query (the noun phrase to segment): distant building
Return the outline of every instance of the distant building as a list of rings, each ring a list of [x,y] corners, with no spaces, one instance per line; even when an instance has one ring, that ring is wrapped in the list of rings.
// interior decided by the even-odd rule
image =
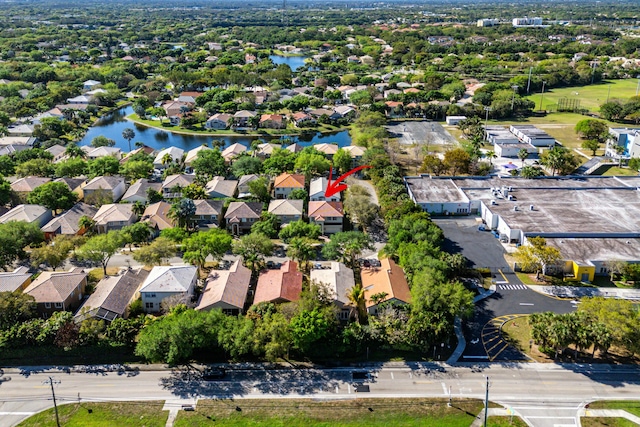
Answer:
[[[494,26],[499,24],[499,20],[497,19],[479,19],[477,22],[477,26],[480,27],[489,27]]]
[[[538,17],[528,18],[530,17],[525,17],[523,18],[513,18],[512,23],[514,27],[533,26],[542,26],[543,22],[542,18]]]

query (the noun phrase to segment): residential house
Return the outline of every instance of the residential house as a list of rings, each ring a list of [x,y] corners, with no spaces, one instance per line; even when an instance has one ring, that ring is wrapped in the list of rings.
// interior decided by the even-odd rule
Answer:
[[[285,150],[289,151],[293,153],[297,153],[301,152],[304,148],[304,147],[297,143],[293,143],[285,147]]]
[[[179,296],[186,299],[190,299],[193,295],[197,279],[197,267],[193,266],[156,266],[151,271],[143,283],[140,289],[140,293],[143,305],[144,311],[148,313],[156,313],[162,311],[161,302],[166,298],[174,296]]]
[[[342,149],[350,153],[350,154],[352,158],[352,167],[355,167],[361,164],[362,156],[364,155],[365,149],[361,147],[357,146],[345,146],[347,147],[342,147]]]
[[[343,231],[343,207],[341,202],[315,201],[309,201],[308,214],[310,222],[317,224],[321,227],[321,233],[324,235],[334,234]]]
[[[24,291],[24,293],[33,296],[37,305],[36,311],[43,316],[48,317],[54,312],[59,311],[72,311],[79,307],[83,299],[87,282],[87,273],[78,268],[74,268],[68,271],[43,271]]]
[[[386,294],[386,296],[379,301],[382,302],[394,302],[404,304],[410,303],[411,299],[410,290],[403,270],[394,261],[389,258],[380,259],[381,267],[374,267],[362,268],[361,273],[362,285],[366,292],[366,306],[369,313],[373,314],[377,314],[377,304],[371,300],[371,296],[375,295]]]
[[[76,194],[81,200],[84,196],[83,188],[87,181],[85,177],[62,177],[54,180],[54,182],[60,182],[66,185],[69,189],[71,191]]]
[[[205,123],[204,127],[207,129],[218,130],[223,130],[229,128],[230,121],[233,117],[232,115],[224,113],[217,113],[208,118],[208,119]]]
[[[118,176],[100,176],[94,178],[83,187],[84,200],[90,203],[89,201],[95,198],[101,199],[104,197],[109,199],[114,202],[118,201],[124,194],[127,188],[124,177]]]
[[[318,109],[313,109],[308,111],[308,114],[317,119],[323,116],[330,117],[333,113],[333,111],[328,109],[320,108]]]
[[[56,144],[46,149],[45,151],[49,152],[53,157],[53,163],[56,163],[60,161],[66,157],[65,155],[66,149],[65,147],[58,144]]]
[[[152,189],[158,192],[162,192],[162,183],[152,182],[145,178],[141,178],[129,187],[123,196],[120,202],[135,203],[133,202],[148,203],[148,191]]]
[[[326,177],[318,177],[313,179],[312,179],[310,183],[309,198],[310,201],[328,201],[337,202],[341,200],[341,193],[337,192],[332,195],[328,198],[325,197],[325,193],[328,185],[328,181]]]
[[[206,280],[206,284],[196,310],[209,310],[219,308],[226,314],[236,316],[242,312],[247,298],[251,277],[251,270],[242,265],[241,261],[237,259],[228,270],[212,270],[209,274]]]
[[[275,178],[274,185],[274,193],[276,199],[286,199],[290,195],[293,190],[300,189],[305,189],[305,179],[304,175],[299,174],[295,174],[283,173]]]
[[[233,126],[238,129],[248,129],[253,127],[252,122],[253,118],[257,116],[256,112],[245,110],[240,110],[235,113],[233,117]]]
[[[187,152],[184,162],[185,166],[190,167],[192,167],[192,162],[198,157],[198,153],[201,151],[206,150],[211,150],[211,148],[203,144]]]
[[[155,169],[165,169],[169,164],[173,163],[177,163],[181,162],[183,157],[184,151],[183,149],[171,146],[171,147],[161,150],[156,156],[153,163]]]
[[[304,200],[296,200],[280,199],[278,200],[272,200],[269,205],[268,212],[277,216],[282,226],[284,226],[291,222],[301,220],[303,217],[303,210]]]
[[[231,202],[228,207],[224,217],[225,217],[227,230],[234,235],[239,235],[250,231],[253,224],[259,220],[262,212],[263,206],[262,202]]]
[[[42,206],[29,204],[22,204],[13,208],[1,216],[0,217],[0,225],[12,221],[23,221],[29,223],[34,223],[41,227],[49,222],[52,218],[52,211]]]
[[[12,126],[7,129],[7,137],[32,137],[36,125],[28,124],[18,124],[13,126]]]
[[[339,149],[338,145],[334,144],[321,143],[319,144],[315,144],[313,147],[317,150],[324,154],[330,161]]]
[[[100,207],[100,208],[93,218],[96,224],[97,233],[106,233],[113,230],[119,230],[128,225],[132,224],[137,221],[137,216],[133,213],[132,204],[107,204]]]
[[[162,194],[164,198],[169,199],[173,199],[182,197],[182,189],[191,184],[195,182],[195,175],[179,174],[174,175],[170,175],[165,178],[162,184]]]
[[[87,105],[92,104],[94,100],[94,96],[90,95],[82,95],[74,97],[68,98],[67,97],[66,102],[69,104],[82,104]]]
[[[79,226],[79,221],[81,217],[86,216],[89,218],[93,218],[99,209],[89,205],[78,201],[71,209],[52,219],[41,228],[45,236],[45,239],[49,240],[53,238],[57,235],[65,235],[70,236],[82,234],[86,231]]]
[[[395,89],[388,89],[383,92],[383,95],[385,99],[392,98],[396,96],[402,95],[403,92],[399,90]]]
[[[219,227],[221,221],[224,203],[223,201],[217,200],[193,200],[196,207],[195,215],[191,219],[200,227]]]
[[[286,121],[283,115],[279,114],[262,114],[259,123],[259,127],[263,128],[278,129],[282,129],[286,128]]]
[[[26,201],[26,197],[36,188],[41,185],[47,183],[51,181],[51,178],[45,177],[40,177],[30,176],[28,177],[20,178],[16,180],[10,184],[11,189],[15,192],[20,199]]]
[[[352,118],[356,115],[356,110],[353,108],[349,106],[338,106],[336,107],[335,107],[333,112],[329,117],[333,120],[344,118]]]
[[[317,120],[311,115],[304,112],[298,112],[291,115],[291,119],[295,127],[302,127],[309,126],[317,124]]]
[[[228,147],[223,150],[221,154],[227,163],[230,163],[234,159],[239,156],[243,153],[247,151],[247,147],[245,145],[238,143],[234,143]]]
[[[249,183],[256,180],[260,178],[260,176],[255,174],[250,174],[248,175],[244,175],[239,178],[238,187],[238,198],[251,197],[251,191],[249,187]]]
[[[32,275],[28,272],[28,268],[24,266],[18,266],[14,271],[6,272],[0,272],[0,292],[10,292],[23,291],[31,282],[31,277]]]
[[[150,228],[154,230],[154,234],[157,236],[162,230],[174,227],[173,221],[169,218],[168,213],[171,208],[171,204],[161,201],[147,206],[139,222],[147,223]]]
[[[397,101],[385,101],[385,113],[387,117],[394,118],[403,117],[405,116],[404,109],[404,103]]]
[[[182,92],[179,96],[177,100],[178,102],[182,102],[188,104],[194,104],[196,103],[196,99],[204,93],[200,92],[195,92],[191,91],[193,92]]]
[[[165,111],[168,118],[171,124],[175,125],[179,125],[182,117],[186,113],[193,109],[194,104],[176,101],[170,101],[162,105],[162,107]]]
[[[280,269],[262,271],[259,276],[254,297],[254,305],[264,302],[270,302],[277,303],[290,302],[299,300],[302,289],[303,274],[297,270],[297,263],[293,261],[286,261]]]
[[[350,315],[353,308],[350,306],[350,302],[347,296],[348,291],[355,286],[355,279],[353,270],[349,268],[342,263],[338,262],[330,262],[330,269],[313,269],[310,273],[310,279],[312,283],[325,284],[330,290],[334,300],[335,305],[339,308],[339,319],[345,321],[349,320]]]
[[[256,149],[254,154],[259,157],[263,159],[270,157],[273,153],[275,149],[281,148],[281,146],[277,144],[269,143],[261,143],[263,144],[258,144],[257,149]]]
[[[205,187],[205,191],[207,195],[211,198],[229,198],[235,196],[238,184],[238,180],[227,180],[223,178],[225,177],[216,176],[208,182]]]
[[[129,152],[125,153],[125,154],[120,161],[121,164],[124,164],[130,157],[135,155],[139,153],[143,153],[150,156],[153,156],[156,150],[153,148],[143,144],[143,145]]]
[[[120,148],[103,146],[94,148],[89,146],[83,146],[81,150],[85,151],[87,160],[94,160],[98,158],[105,157],[109,156],[114,157],[119,160],[122,158],[122,152]]]
[[[149,271],[142,268],[132,268],[122,270],[117,276],[107,276],[100,280],[96,286],[94,291],[78,310],[75,315],[74,320],[78,323],[84,320],[93,318],[99,320],[103,320],[110,322],[118,318],[127,318],[129,306],[137,297],[139,288],[149,275]]]
[[[89,91],[93,90],[97,88],[101,85],[101,82],[94,80],[88,80],[83,83],[83,90],[85,91]]]

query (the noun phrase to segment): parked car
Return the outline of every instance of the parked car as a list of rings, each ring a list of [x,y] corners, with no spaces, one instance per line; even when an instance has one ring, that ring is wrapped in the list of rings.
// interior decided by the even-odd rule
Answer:
[[[226,371],[222,368],[208,368],[203,371],[202,379],[206,381],[214,380],[218,380],[224,378],[226,375]]]

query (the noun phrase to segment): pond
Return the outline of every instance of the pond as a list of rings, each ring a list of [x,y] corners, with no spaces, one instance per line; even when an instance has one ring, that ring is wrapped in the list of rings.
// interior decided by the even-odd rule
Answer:
[[[126,120],[126,116],[133,113],[132,106],[117,110],[111,114],[102,118],[88,130],[86,135],[77,143],[81,146],[90,144],[92,139],[101,135],[116,141],[116,147],[129,152],[128,143],[122,136],[122,131],[126,128],[132,128],[135,133],[135,137],[131,142],[132,147],[138,141],[157,150],[173,146],[188,150],[195,148],[203,144],[209,145],[214,139],[225,141],[225,147],[236,143],[240,143],[248,147],[257,139],[278,143],[279,139],[289,139],[291,143],[296,142],[303,146],[307,146],[322,143],[334,143],[341,147],[351,145],[351,138],[347,130],[342,131],[331,134],[322,134],[314,131],[297,136],[272,137],[243,136],[201,135],[185,135],[148,127]]]
[[[296,71],[297,68],[305,65],[305,59],[308,57],[302,56],[290,56],[270,55],[269,57],[275,65],[284,64],[288,64],[292,71]]]

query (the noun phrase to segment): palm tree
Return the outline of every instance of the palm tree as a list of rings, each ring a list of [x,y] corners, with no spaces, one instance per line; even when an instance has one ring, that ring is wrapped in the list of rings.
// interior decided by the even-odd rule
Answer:
[[[171,207],[167,215],[179,227],[183,227],[188,230],[189,228],[189,219],[195,214],[196,208],[193,200],[186,198],[182,198],[182,199],[174,203]]]
[[[593,346],[592,359],[594,358],[595,352],[597,349],[606,354],[613,341],[613,338],[610,331],[608,327],[602,323],[598,322],[592,322],[589,327],[591,333],[591,337],[593,341]]]
[[[222,149],[225,145],[225,141],[217,139],[213,139],[212,143],[211,143],[214,149],[217,148],[218,150],[222,150]]]
[[[65,154],[69,157],[74,157],[85,158],[86,154],[84,150],[82,150],[79,146],[74,143],[72,143],[66,146]]]
[[[131,141],[134,137],[135,139],[135,133],[133,129],[129,128],[125,128],[122,133],[123,138],[128,141],[129,152],[131,152]]]
[[[161,161],[162,165],[166,167],[171,163],[173,162],[173,158],[170,153],[165,153],[162,158]]]
[[[136,216],[141,217],[144,212],[146,208],[146,204],[139,201],[135,201],[132,205],[132,211]]]
[[[354,308],[355,308],[357,321],[361,324],[366,324],[367,322],[366,295],[365,297],[366,289],[363,288],[361,283],[357,283],[347,291],[346,296],[349,301],[349,305]]]
[[[490,161],[490,165],[492,165],[492,160],[496,158],[497,158],[497,156],[495,152],[491,150],[489,151],[487,151],[485,155],[489,160]]]
[[[524,162],[527,157],[528,159],[529,153],[527,150],[528,149],[522,148],[524,149],[519,150],[517,154],[518,158],[521,160],[522,164],[522,166],[524,166]]]
[[[309,260],[313,258],[315,254],[315,250],[311,244],[311,239],[297,237],[290,240],[287,250],[287,256],[293,260],[298,262],[305,273],[308,273]]]

